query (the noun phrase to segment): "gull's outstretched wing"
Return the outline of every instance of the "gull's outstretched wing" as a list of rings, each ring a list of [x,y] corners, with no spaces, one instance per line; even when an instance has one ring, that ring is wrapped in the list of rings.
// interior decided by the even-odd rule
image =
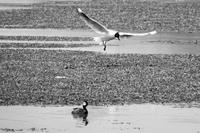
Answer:
[[[151,31],[153,32],[141,33],[129,33],[119,32],[120,38],[127,38],[135,36],[142,36],[149,35],[153,35],[157,33],[157,31]]]
[[[100,24],[100,23],[89,17],[84,13],[82,11],[79,7],[77,10],[78,13],[81,17],[86,23],[89,27],[90,27],[96,32],[100,34],[104,34],[108,33],[108,29],[104,26]]]

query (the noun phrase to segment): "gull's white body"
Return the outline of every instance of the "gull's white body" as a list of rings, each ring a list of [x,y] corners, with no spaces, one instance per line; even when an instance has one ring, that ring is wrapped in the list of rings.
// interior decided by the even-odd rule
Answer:
[[[134,36],[139,36],[152,35],[158,33],[155,31],[144,33],[128,33],[120,32],[108,29],[104,26],[98,22],[93,19],[89,17],[84,13],[82,11],[79,7],[78,10],[77,8],[78,13],[81,17],[86,23],[89,27],[90,27],[96,32],[100,34],[102,34],[102,36],[98,37],[94,37],[94,41],[101,45],[104,45],[104,50],[106,50],[106,42],[114,39],[117,38],[120,40],[120,38],[125,38],[126,36],[126,38]]]
[[[116,38],[116,37],[113,36],[118,32],[113,30],[108,30],[108,33],[101,35],[103,36],[98,37],[94,37],[95,42],[96,42],[101,45],[105,44],[106,42],[112,40]]]

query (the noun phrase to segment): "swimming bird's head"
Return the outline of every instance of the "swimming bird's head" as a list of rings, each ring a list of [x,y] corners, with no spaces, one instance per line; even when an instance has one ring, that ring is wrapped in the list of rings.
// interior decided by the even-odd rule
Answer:
[[[118,40],[120,40],[119,35],[120,37],[119,32],[118,32],[114,35],[117,39],[118,37]]]
[[[88,104],[88,102],[86,101],[83,102],[83,107],[86,107]]]
[[[82,13],[82,10],[79,8],[77,8],[78,13]]]

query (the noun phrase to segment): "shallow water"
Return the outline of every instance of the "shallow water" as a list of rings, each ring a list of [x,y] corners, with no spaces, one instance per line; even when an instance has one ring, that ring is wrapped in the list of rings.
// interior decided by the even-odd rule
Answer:
[[[38,40],[33,41],[29,41],[23,40],[25,41],[21,40],[1,40],[0,43],[17,43],[24,44],[22,43],[27,44],[33,44],[37,43],[38,44],[53,44],[51,43],[58,44],[94,44],[94,42],[92,41],[36,41]]]
[[[73,50],[92,51],[106,53],[131,53],[136,54],[134,53],[145,54],[195,54],[199,55],[200,53],[200,38],[199,40],[200,33],[186,33],[166,32],[159,32],[158,34],[150,36],[138,37],[134,37],[127,39],[123,39],[120,41],[116,40],[107,42],[107,50],[103,52],[103,46],[80,47],[76,48],[64,48],[62,49],[64,50]],[[53,36],[66,37],[92,37],[99,36],[99,35],[91,30],[72,30],[66,29],[62,30],[52,29],[0,29],[0,35],[3,36],[45,36],[49,37]],[[3,43],[37,43],[53,43],[66,44],[66,46],[68,42],[62,41],[27,41],[19,40],[21,41],[15,40],[0,40],[0,44]],[[87,41],[80,41],[76,42],[70,41],[70,43],[85,44],[90,43],[88,44],[94,43],[96,42],[91,41],[85,42]],[[167,41],[173,41],[176,43],[166,43],[164,42],[169,42]],[[59,49],[63,48],[48,48],[54,50]],[[197,44],[193,43],[189,43],[190,41],[194,42],[197,41]],[[176,41],[180,42],[181,43],[177,43]]]
[[[40,3],[52,1],[82,1],[80,0],[0,0],[0,3],[9,3],[13,4],[11,3],[24,4],[36,3]],[[83,1],[87,1],[89,0],[85,0]]]
[[[20,9],[29,9],[31,7],[26,7],[20,6],[22,7],[18,6],[15,7],[11,6],[0,6],[0,10],[7,10]]]
[[[60,36],[75,37],[94,37],[95,35],[97,36],[98,34],[92,31],[88,30],[78,30],[62,29],[1,29],[0,27],[0,35],[5,36],[3,35],[8,36],[57,36],[62,37]]]
[[[157,44],[149,43],[142,43],[138,42],[136,43],[130,42],[132,43],[126,43],[128,42],[124,41],[116,44],[118,44],[118,46],[111,46],[107,45],[107,48],[105,52],[103,50],[103,46],[82,47],[72,48],[68,48],[68,50],[87,51],[93,51],[105,53],[110,53],[114,54],[119,53],[123,54],[121,53],[140,54],[195,54],[199,55],[200,53],[200,45],[185,45],[177,44],[173,45],[169,44],[161,44],[155,43]]]
[[[167,106],[147,104],[142,105],[110,106],[88,106],[89,113],[87,118],[83,122],[83,118],[73,118],[71,113],[73,106],[55,107],[45,107],[23,106],[7,106],[9,107],[1,106],[0,109],[0,123],[1,127],[0,132],[5,132],[1,129],[14,129],[15,131],[28,132],[32,132],[31,129],[33,129],[37,132],[43,132],[44,130],[47,132],[79,132],[84,133],[88,132],[103,133],[101,132],[110,133],[126,132],[129,133],[137,132],[144,133],[194,133],[200,133],[200,112],[198,108],[174,108],[171,106]]]
[[[124,39],[120,41],[116,40],[108,42],[106,52],[103,51],[103,46],[84,47],[74,48],[68,49],[71,50],[91,51],[92,51],[108,53],[126,53],[153,54],[195,54],[199,55],[200,53],[200,43],[199,39],[200,33],[183,33],[167,32],[164,32],[160,33],[155,34],[157,35],[138,37],[133,37],[128,39]],[[164,41],[177,41],[175,40],[184,42],[191,41],[197,41],[198,43],[199,44],[183,43],[185,44],[177,43],[173,43],[173,44],[161,42]]]
[[[38,3],[48,1],[46,0],[1,0],[0,3],[7,3],[14,4],[12,3],[19,4],[25,4],[34,3]]]

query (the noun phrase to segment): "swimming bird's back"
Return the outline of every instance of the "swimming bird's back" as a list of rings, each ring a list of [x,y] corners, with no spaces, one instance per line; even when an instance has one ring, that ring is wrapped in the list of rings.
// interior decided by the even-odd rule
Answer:
[[[72,112],[70,113],[75,114],[88,114],[88,113],[87,109],[78,108],[74,108]]]

